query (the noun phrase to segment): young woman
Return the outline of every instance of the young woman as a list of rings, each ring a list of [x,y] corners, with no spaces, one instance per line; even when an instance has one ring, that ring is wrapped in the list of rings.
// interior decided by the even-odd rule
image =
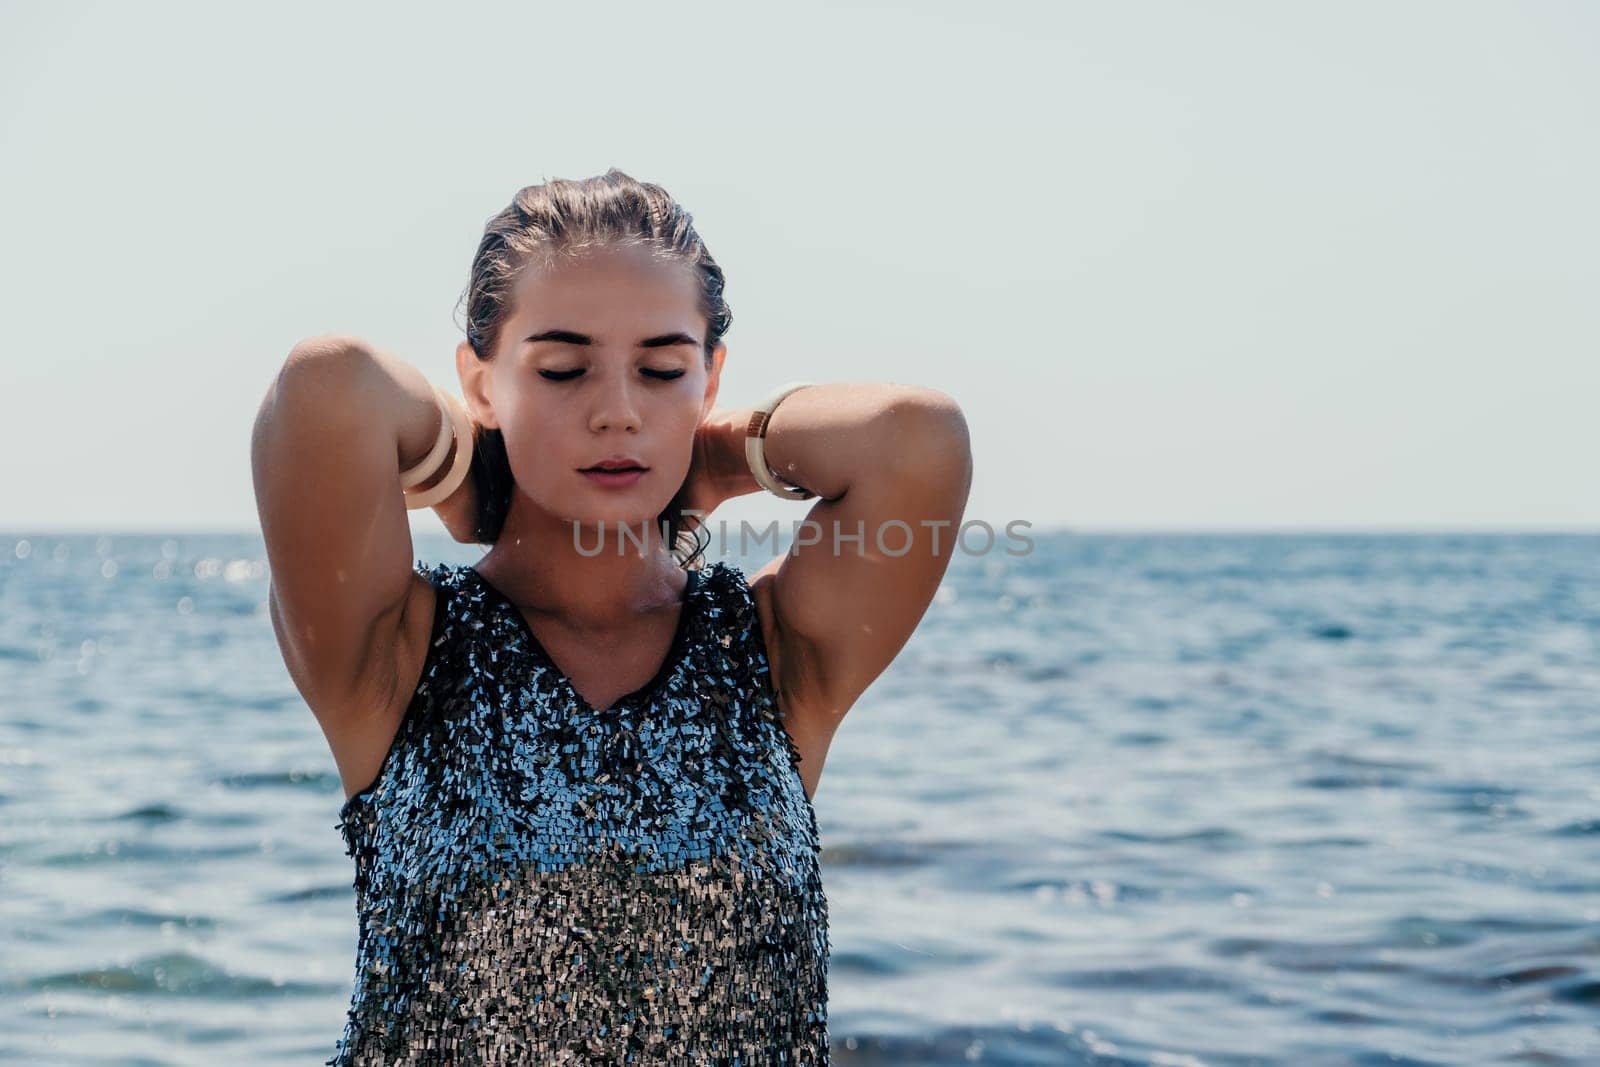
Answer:
[[[971,481],[965,418],[945,393],[893,384],[811,384],[779,390],[756,408],[716,408],[730,318],[720,270],[681,207],[662,189],[613,170],[602,177],[528,187],[488,223],[471,268],[465,340],[455,350],[460,397],[433,388],[419,371],[375,346],[340,335],[297,344],[265,397],[253,432],[253,472],[271,572],[270,613],[288,670],[325,732],[347,792],[339,826],[355,864],[359,938],[355,993],[332,1064],[826,1063],[828,936],[813,799],[832,738],[850,707],[900,650],[929,605],[949,562]],[[747,578],[735,565],[700,561],[710,513],[725,499],[765,489],[813,503],[791,549]],[[433,506],[457,541],[490,547],[473,566],[412,564],[407,507]]]

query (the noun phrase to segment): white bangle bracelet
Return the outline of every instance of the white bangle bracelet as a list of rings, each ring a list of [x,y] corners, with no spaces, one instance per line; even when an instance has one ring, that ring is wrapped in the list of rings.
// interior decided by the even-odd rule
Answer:
[[[754,409],[746,431],[746,457],[752,474],[759,483],[770,492],[786,499],[810,499],[818,494],[806,489],[781,483],[767,465],[764,454],[764,441],[773,413],[780,402],[791,393],[816,383],[796,380],[779,387]]]
[[[432,390],[436,404],[440,407],[441,419],[436,442],[428,454],[414,466],[401,472],[401,486],[403,490],[422,483],[432,476],[447,454],[452,433],[452,423],[439,387],[432,384]]]
[[[405,493],[406,509],[413,510],[434,506],[451,496],[467,477],[473,452],[472,426],[464,405],[460,414],[448,402],[447,395],[436,388],[441,405],[451,422],[456,442],[456,453],[450,469],[444,479],[431,488],[418,493]]]

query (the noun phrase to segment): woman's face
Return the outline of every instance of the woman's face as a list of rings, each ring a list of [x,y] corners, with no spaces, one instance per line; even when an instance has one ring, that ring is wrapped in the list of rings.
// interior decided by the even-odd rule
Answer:
[[[493,358],[484,364],[469,354],[465,371],[479,376],[485,425],[502,430],[517,491],[556,518],[591,526],[604,520],[608,533],[620,524],[653,523],[683,483],[691,463],[696,428],[713,407],[725,348],[719,344],[708,372],[704,350],[707,323],[700,311],[697,271],[687,263],[656,258],[644,247],[601,246],[548,265],[530,264],[519,276]],[[647,469],[629,485],[607,485],[580,472],[618,454]]]

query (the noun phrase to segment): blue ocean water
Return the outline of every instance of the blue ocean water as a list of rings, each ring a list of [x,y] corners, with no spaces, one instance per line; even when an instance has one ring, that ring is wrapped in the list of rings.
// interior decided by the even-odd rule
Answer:
[[[832,922],[831,1023],[836,1064],[1419,1064],[1600,1062],[1600,536],[1094,536],[1037,534],[1030,555],[958,556],[920,629],[839,730],[816,799]],[[356,937],[351,865],[335,827],[342,788],[320,731],[285,672],[266,611],[268,571],[259,535],[69,536],[0,534],[0,1062],[22,1064],[314,1064],[331,1055],[350,995]],[[423,537],[416,558],[471,563],[477,550]]]

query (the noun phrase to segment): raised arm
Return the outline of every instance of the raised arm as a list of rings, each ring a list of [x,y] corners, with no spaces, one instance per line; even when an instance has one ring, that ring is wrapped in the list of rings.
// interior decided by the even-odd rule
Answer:
[[[953,398],[937,390],[893,384],[817,384],[790,394],[774,411],[765,446],[767,464],[781,479],[818,493],[792,550],[774,559],[752,577],[752,588],[769,621],[769,647],[785,716],[802,750],[821,755],[846,712],[900,651],[922,618],[948,568],[970,490],[972,463],[966,419]],[[749,409],[720,411],[712,434],[725,497],[763,490],[745,467],[743,436]],[[808,776],[814,785],[819,765]]]
[[[418,585],[412,564],[412,543],[399,472],[424,457],[435,442],[441,416],[427,380],[417,369],[353,337],[321,336],[296,344],[268,389],[254,423],[251,446],[253,481],[270,570],[270,613],[285,663],[296,685],[324,728],[347,780],[361,780],[368,768],[347,763],[379,763],[389,741],[380,736],[363,743],[359,736],[385,726],[380,720],[393,701],[397,647],[405,612]]]

